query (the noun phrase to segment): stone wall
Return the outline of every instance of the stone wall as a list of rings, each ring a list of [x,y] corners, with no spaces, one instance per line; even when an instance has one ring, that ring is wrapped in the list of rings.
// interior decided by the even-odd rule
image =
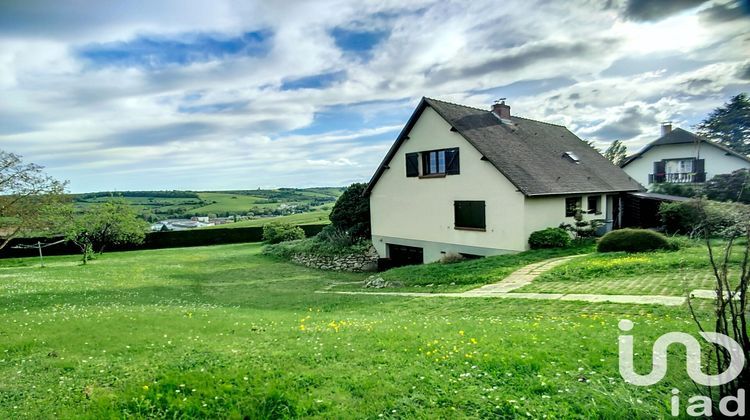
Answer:
[[[377,266],[378,254],[372,246],[365,254],[352,254],[332,256],[328,256],[312,254],[295,254],[292,258],[292,262],[302,265],[313,268],[336,271],[360,272],[377,271]]]

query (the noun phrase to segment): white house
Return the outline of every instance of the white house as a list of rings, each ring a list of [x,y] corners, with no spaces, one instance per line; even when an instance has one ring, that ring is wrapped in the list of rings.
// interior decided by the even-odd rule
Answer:
[[[626,192],[644,190],[639,184],[564,127],[510,115],[510,107],[502,103],[494,105],[491,111],[423,98],[372,178],[365,193],[370,195],[372,240],[381,258],[391,258],[395,264],[437,261],[448,252],[482,256],[522,251],[528,248],[528,237],[534,231],[573,222],[576,208],[583,208],[586,218],[607,219],[608,229],[617,224],[621,195]]]
[[[661,183],[683,183],[687,184],[702,183],[710,179],[717,174],[726,174],[742,168],[750,168],[750,158],[680,128],[672,129],[671,124],[662,124],[662,136],[650,143],[637,153],[628,157],[621,166],[631,177],[645,186],[651,186]]]

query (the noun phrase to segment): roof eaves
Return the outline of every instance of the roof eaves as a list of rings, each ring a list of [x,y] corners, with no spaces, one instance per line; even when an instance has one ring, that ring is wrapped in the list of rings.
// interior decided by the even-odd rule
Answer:
[[[427,105],[426,97],[422,97],[417,107],[398,136],[396,140],[386,154],[383,160],[380,164],[370,180],[366,188],[362,193],[364,196],[368,196],[383,173],[397,151],[403,143],[416,122],[421,115]]]
[[[639,191],[645,191],[645,189],[635,188],[630,189],[620,189],[602,190],[580,191],[555,192],[547,193],[540,193],[528,194],[528,197],[545,197],[567,195],[593,194],[600,194],[617,193]]]

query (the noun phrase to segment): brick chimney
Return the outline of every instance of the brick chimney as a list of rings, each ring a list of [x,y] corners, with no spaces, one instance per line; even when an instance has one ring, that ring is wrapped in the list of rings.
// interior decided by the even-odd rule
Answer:
[[[670,133],[672,130],[672,125],[671,121],[666,121],[668,122],[662,122],[661,125],[661,136],[663,136]]]
[[[493,104],[492,108],[492,112],[503,122],[510,121],[511,114],[510,113],[510,106],[505,104],[505,100],[504,98]]]

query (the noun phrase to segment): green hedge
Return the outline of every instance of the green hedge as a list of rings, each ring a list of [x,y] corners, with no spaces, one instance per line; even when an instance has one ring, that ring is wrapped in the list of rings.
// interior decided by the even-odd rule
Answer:
[[[668,238],[661,234],[650,230],[642,229],[620,229],[608,233],[599,240],[597,247],[597,252],[617,252],[621,251],[628,252],[642,252],[658,250],[672,250],[676,246],[668,240]]]
[[[263,227],[255,226],[254,227],[232,228],[200,229],[164,232],[151,232],[147,234],[143,244],[135,246],[129,245],[107,247],[104,251],[120,251],[144,249],[153,249],[189,247],[262,241]],[[0,258],[14,258],[38,256],[38,251],[34,249],[13,249],[12,247],[19,244],[33,244],[40,240],[43,244],[54,242],[62,238],[21,238],[11,241],[0,253]],[[64,255],[80,253],[80,248],[70,243],[63,243],[43,249],[45,255]],[[308,237],[317,235],[326,225],[302,225],[300,227]]]

